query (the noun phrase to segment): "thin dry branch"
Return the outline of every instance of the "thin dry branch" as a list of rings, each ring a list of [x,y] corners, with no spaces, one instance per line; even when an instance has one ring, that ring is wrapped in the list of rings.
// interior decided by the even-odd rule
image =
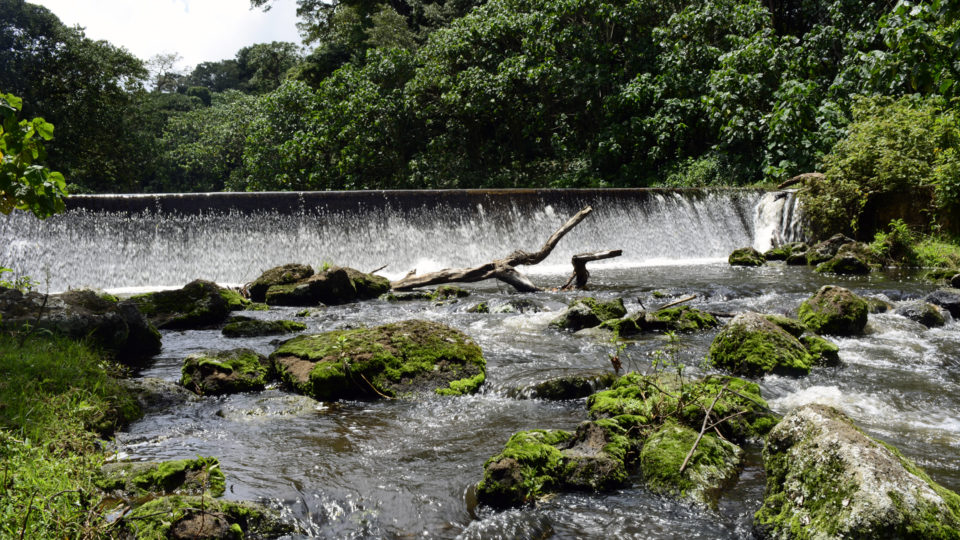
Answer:
[[[682,298],[664,305],[659,307],[655,311],[663,310],[692,300],[696,298],[696,295],[689,295],[689,296]]]
[[[577,289],[585,289],[590,274],[585,266],[589,262],[622,256],[622,250],[610,250],[607,251],[577,254],[573,256],[571,261],[574,268],[574,272],[569,279],[561,288],[561,290],[569,290],[572,283],[576,280],[574,287]]]
[[[718,393],[709,407],[706,412],[702,427],[695,441],[680,467],[679,473],[682,474],[708,428],[708,422],[712,411],[717,402],[729,385],[729,381],[727,381]]]

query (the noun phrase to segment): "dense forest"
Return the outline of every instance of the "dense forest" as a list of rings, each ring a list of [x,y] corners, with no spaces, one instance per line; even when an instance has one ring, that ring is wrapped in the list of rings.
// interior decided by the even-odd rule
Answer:
[[[48,164],[65,175],[71,192],[119,192],[411,188],[553,187],[745,184],[776,181],[841,162],[824,158],[848,134],[851,121],[869,122],[873,115],[910,109],[933,122],[952,118],[960,92],[960,8],[950,1],[770,0],[388,0],[297,0],[303,45],[273,42],[242,48],[233,59],[203,63],[179,73],[176,53],[143,60],[112,44],[87,38],[82,29],[63,25],[48,9],[19,0],[0,0],[0,90],[23,98],[23,117],[41,116],[57,128],[47,146]],[[956,140],[928,148],[945,164],[957,170]],[[250,0],[253,8],[269,9],[271,0]]]

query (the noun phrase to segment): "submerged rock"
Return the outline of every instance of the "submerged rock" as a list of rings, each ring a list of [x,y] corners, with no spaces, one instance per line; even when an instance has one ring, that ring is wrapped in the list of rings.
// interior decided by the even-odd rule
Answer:
[[[23,293],[17,290],[0,287],[0,328],[19,329],[25,325],[49,330],[75,340],[89,340],[92,344],[117,355],[119,360],[135,360],[152,356],[160,352],[162,339],[156,328],[148,322],[135,303],[129,300],[121,301],[106,293],[89,290],[72,290],[61,294],[45,295],[33,292]]]
[[[307,265],[293,263],[272,268],[262,273],[257,279],[246,286],[252,301],[261,303],[265,302],[267,290],[272,286],[277,285],[285,285],[295,283],[311,277],[314,273],[313,268]]]
[[[201,395],[217,395],[256,390],[262,390],[265,386],[270,372],[266,358],[250,349],[242,348],[225,351],[209,351],[193,354],[186,358],[181,369],[181,385]]]
[[[939,308],[933,304],[918,300],[906,303],[898,307],[895,311],[896,314],[905,317],[921,324],[929,328],[943,326],[945,323],[945,319]]]
[[[394,397],[414,392],[429,391],[444,395],[468,394],[476,391],[485,379],[485,363],[480,348],[465,334],[439,323],[417,320],[409,320],[376,327],[334,331],[321,334],[299,336],[283,343],[270,357],[282,379],[296,391],[322,401],[358,398]]]
[[[759,313],[745,312],[739,314],[720,331],[711,345],[707,359],[709,364],[738,375],[759,376],[771,373],[778,373],[790,375],[806,375],[814,363],[814,358],[799,340],[781,327]]]
[[[197,457],[199,458],[162,462],[130,462],[110,463],[103,466],[101,476],[96,482],[98,486],[113,497],[127,499],[169,494],[200,495],[205,493],[215,497],[223,495],[225,488],[225,477],[219,466],[219,461],[213,457]]]
[[[573,301],[568,309],[557,318],[550,322],[550,326],[563,330],[576,331],[597,326],[605,321],[625,317],[626,311],[622,299],[618,298],[604,302],[591,297],[583,297]]]
[[[924,301],[941,307],[948,311],[954,319],[960,319],[960,289],[952,289],[948,288],[935,291],[925,297]]]
[[[736,480],[742,467],[742,449],[730,442],[723,440],[711,433],[706,433],[697,443],[698,431],[669,421],[647,439],[640,455],[640,466],[646,487],[655,492],[679,498],[684,497],[713,508],[717,507],[720,494]],[[696,448],[682,472],[679,470],[696,442]]]
[[[728,264],[736,266],[762,266],[766,261],[763,254],[752,247],[745,247],[734,250],[728,257]]]
[[[213,282],[202,280],[195,280],[180,289],[154,292],[135,296],[131,298],[152,324],[161,329],[189,329],[206,328],[218,325],[224,321],[232,310],[239,309],[230,301],[236,293],[220,287]]]
[[[555,377],[532,385],[517,389],[513,394],[520,397],[527,397],[536,399],[555,400],[570,400],[584,398],[600,390],[610,387],[617,380],[617,375],[610,371],[594,375],[579,375]]]
[[[195,393],[174,382],[155,377],[119,378],[118,383],[128,391],[137,401],[142,410],[156,412],[191,401],[200,399]]]
[[[470,295],[469,291],[458,287],[447,285],[443,285],[432,291],[426,290],[417,290],[401,292],[386,292],[379,296],[380,299],[391,302],[420,301],[429,301],[442,302],[448,300],[454,300],[466,297]],[[389,282],[387,282],[387,289],[389,289]]]
[[[780,539],[807,538],[861,538],[874,539],[897,538],[960,538],[960,496],[935,483],[914,463],[890,446],[872,439],[860,431],[847,416],[833,408],[813,404],[793,409],[768,435],[763,454],[767,480],[763,504],[754,517],[754,525],[759,537]]]
[[[815,333],[846,336],[861,334],[867,323],[868,306],[866,301],[843,287],[827,285],[823,287],[813,296],[801,303],[798,313],[800,321]]]
[[[221,330],[224,336],[233,338],[278,335],[303,331],[307,328],[306,324],[298,322],[286,320],[239,319],[230,322]]]

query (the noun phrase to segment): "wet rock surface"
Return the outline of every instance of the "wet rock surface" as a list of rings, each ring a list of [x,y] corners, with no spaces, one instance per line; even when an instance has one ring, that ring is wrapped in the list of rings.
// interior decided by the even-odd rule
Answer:
[[[810,298],[802,302],[798,311],[799,319],[804,325],[817,334],[826,334],[843,336],[856,335],[862,333],[866,325],[869,311],[867,302],[847,289],[839,286],[828,285],[819,289],[817,293]]]

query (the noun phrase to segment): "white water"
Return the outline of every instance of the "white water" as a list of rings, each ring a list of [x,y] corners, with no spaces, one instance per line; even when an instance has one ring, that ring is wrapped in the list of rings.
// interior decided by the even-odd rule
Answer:
[[[382,273],[395,279],[413,269],[421,273],[448,267],[471,266],[504,256],[516,249],[535,250],[583,204],[592,204],[596,211],[564,237],[548,260],[526,271],[536,274],[563,274],[569,272],[571,254],[621,248],[623,257],[594,264],[591,269],[702,264],[724,260],[733,249],[751,245],[762,249],[797,236],[791,228],[795,214],[792,194],[737,191],[655,192],[645,200],[617,199],[612,191],[603,202],[573,198],[562,209],[549,204],[490,206],[479,203],[466,210],[438,204],[403,211],[385,207],[353,211],[333,211],[321,206],[294,213],[219,211],[214,205],[195,216],[147,211],[134,214],[77,209],[42,222],[22,213],[0,218],[0,263],[54,291],[83,287],[130,291],[148,288],[177,287],[199,277],[230,285],[248,282],[270,267],[295,261],[316,266],[328,262],[369,271],[388,264]],[[290,194],[292,205],[298,194]]]

